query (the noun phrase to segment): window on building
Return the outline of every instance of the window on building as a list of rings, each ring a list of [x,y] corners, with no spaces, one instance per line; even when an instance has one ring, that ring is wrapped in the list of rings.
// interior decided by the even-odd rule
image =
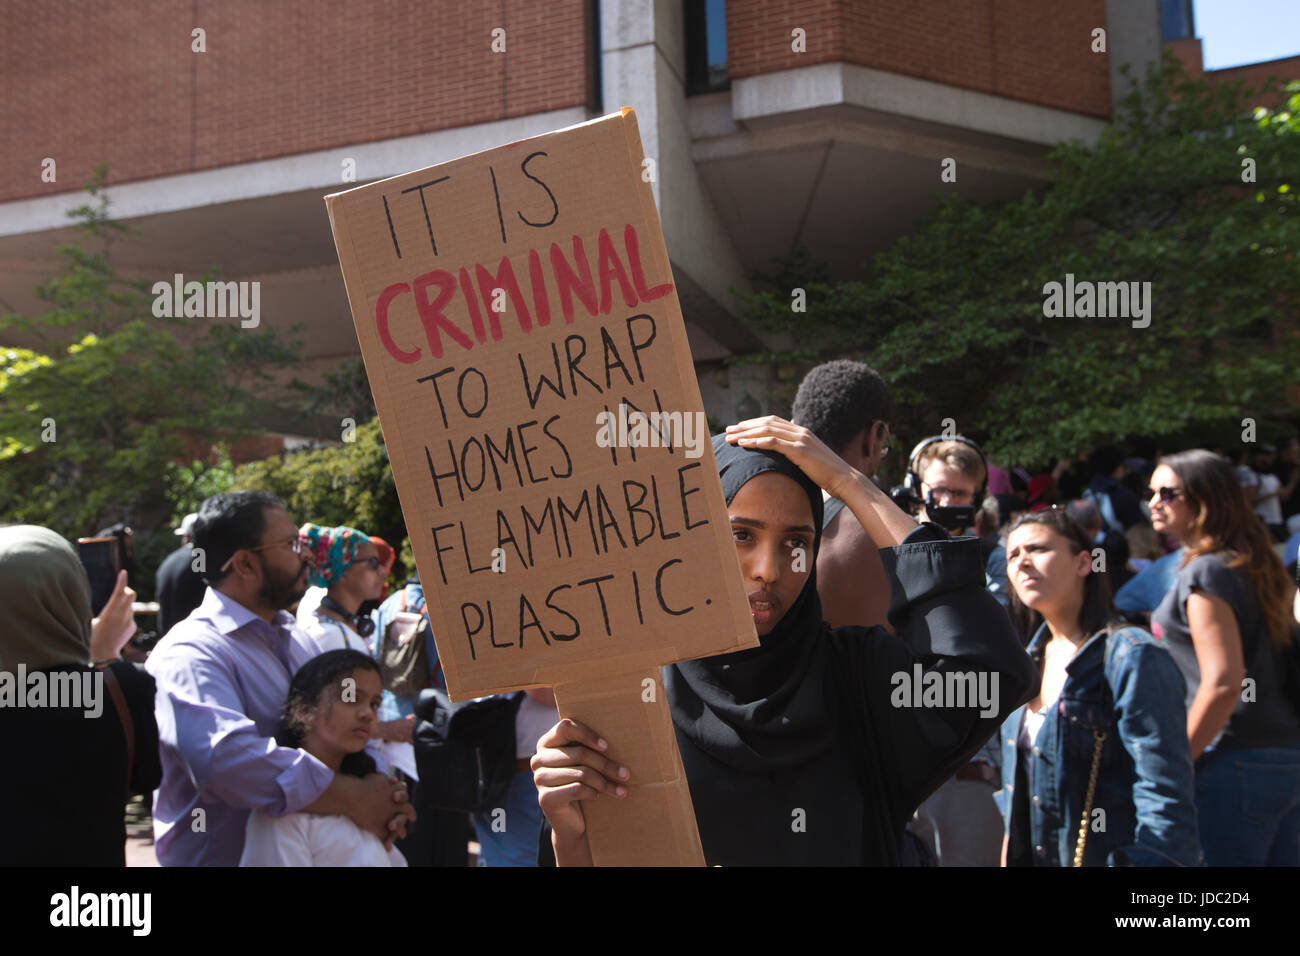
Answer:
[[[684,0],[687,71],[687,94],[691,95],[722,90],[729,88],[727,67],[726,14],[725,0]]]
[[[1192,0],[1161,0],[1162,39],[1164,42],[1191,37],[1195,35],[1192,5]]]

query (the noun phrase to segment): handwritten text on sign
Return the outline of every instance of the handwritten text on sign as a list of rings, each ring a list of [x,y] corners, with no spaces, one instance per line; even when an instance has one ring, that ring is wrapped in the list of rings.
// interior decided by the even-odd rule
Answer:
[[[329,197],[350,298],[448,681],[475,693],[538,682],[538,674],[586,661],[657,652],[663,661],[736,649],[753,629],[733,565],[734,553],[711,457],[689,459],[670,423],[702,412],[679,309],[653,210],[632,163],[625,114]],[[599,416],[624,420],[642,412],[658,429],[649,448],[596,439]]]

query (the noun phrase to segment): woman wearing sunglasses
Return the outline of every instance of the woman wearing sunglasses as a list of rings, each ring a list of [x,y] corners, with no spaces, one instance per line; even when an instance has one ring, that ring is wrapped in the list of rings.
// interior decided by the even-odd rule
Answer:
[[[374,630],[374,619],[359,610],[366,601],[379,601],[384,595],[386,578],[394,559],[393,549],[384,540],[345,526],[330,528],[308,523],[300,529],[301,547],[315,560],[310,580],[319,593],[318,602],[309,606],[310,590],[304,597],[299,609],[298,622],[316,641],[322,651],[351,650],[372,655],[368,642]],[[414,771],[414,756],[410,749],[413,719],[375,722],[374,733],[390,763],[412,776]]]
[[[1092,541],[1065,510],[1054,509],[1025,516],[1010,529],[1006,541],[1012,612],[1040,674],[1035,697],[1005,720],[1002,729],[1002,788],[997,798],[1006,825],[1006,866],[1156,865],[1196,865],[1202,862],[1197,830],[1192,766],[1185,733],[1184,682],[1172,658],[1142,629],[1121,624],[1111,602],[1108,575],[1093,572]]]
[[[1300,865],[1300,714],[1285,688],[1285,657],[1292,639],[1290,610],[1295,590],[1271,544],[1267,529],[1248,504],[1230,462],[1199,448],[1165,457],[1153,473],[1149,493],[1153,527],[1178,539],[1186,549],[1176,582],[1152,616],[1152,632],[1166,643],[1186,681],[1187,733],[1196,770],[1196,798],[1201,838],[1209,865]]]
[[[393,559],[392,549],[385,543],[358,530],[344,526],[330,528],[308,523],[300,529],[300,534],[315,562],[310,584],[325,589],[317,604],[305,613],[300,609],[299,624],[315,639],[323,651],[349,649],[370,653],[367,641],[373,632],[374,625],[370,616],[359,613],[362,603],[380,600],[383,596],[386,578]],[[312,595],[304,595],[304,606]]]

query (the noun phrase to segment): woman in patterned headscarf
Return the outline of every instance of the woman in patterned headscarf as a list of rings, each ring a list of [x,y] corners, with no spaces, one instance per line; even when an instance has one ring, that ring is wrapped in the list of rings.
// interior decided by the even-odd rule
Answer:
[[[374,656],[368,641],[374,630],[374,619],[361,608],[364,604],[382,599],[386,589],[386,578],[395,557],[393,549],[382,539],[345,526],[330,528],[307,523],[299,531],[315,559],[311,582],[315,587],[307,592],[299,606],[298,622],[317,642],[323,652],[350,649]],[[384,745],[401,744],[409,748],[413,723],[410,719],[376,722],[372,732]],[[312,602],[313,590],[318,597]]]
[[[323,651],[348,648],[371,653],[367,640],[373,632],[373,621],[360,611],[363,603],[382,599],[387,575],[393,560],[393,551],[382,539],[372,538],[359,530],[345,526],[331,528],[309,523],[300,528],[300,536],[307,544],[316,562],[310,583],[319,589],[319,603],[313,606],[310,592],[305,595],[298,614],[299,624],[315,638]]]

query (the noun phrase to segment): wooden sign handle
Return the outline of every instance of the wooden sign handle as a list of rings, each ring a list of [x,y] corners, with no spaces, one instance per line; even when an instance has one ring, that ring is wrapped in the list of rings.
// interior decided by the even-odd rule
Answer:
[[[660,669],[656,667],[640,671],[554,685],[558,712],[595,730],[609,744],[606,755],[631,770],[624,799],[606,795],[582,803],[592,857],[596,866],[705,866],[693,807],[676,741]]]

